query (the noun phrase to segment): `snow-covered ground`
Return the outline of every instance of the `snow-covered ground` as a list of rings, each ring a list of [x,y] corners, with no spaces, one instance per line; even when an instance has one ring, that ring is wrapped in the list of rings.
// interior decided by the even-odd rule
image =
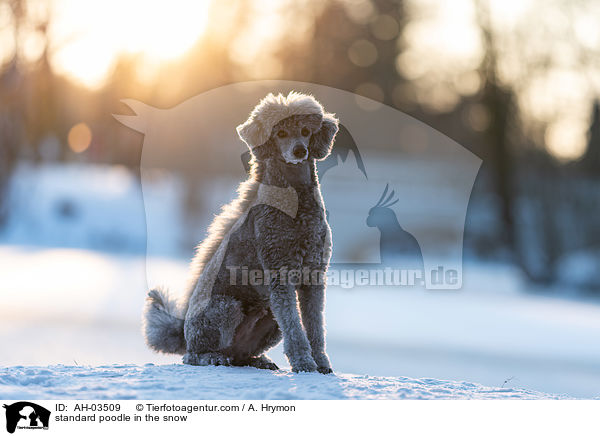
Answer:
[[[514,268],[476,263],[465,265],[466,281],[462,291],[432,291],[409,289],[363,287],[349,290],[330,287],[327,301],[328,349],[335,372],[387,377],[411,377],[417,379],[463,380],[498,388],[525,389],[590,398],[600,396],[600,304],[527,294]],[[145,347],[140,330],[141,311],[146,290],[144,257],[106,254],[72,249],[39,249],[5,246],[0,248],[0,263],[3,267],[3,303],[0,309],[0,361],[4,366],[23,365],[81,365],[90,374],[98,376],[88,365],[172,364],[181,362],[178,356],[156,355]],[[180,289],[186,277],[187,262],[168,259],[150,259],[153,268],[173,290]],[[42,378],[35,377],[37,369],[31,369],[33,376],[43,386],[52,382],[55,371],[65,374],[69,368],[54,367]],[[269,353],[282,368],[290,369],[279,346]],[[0,392],[12,392],[15,386],[0,383]],[[170,367],[154,367],[158,377]],[[21,368],[4,371],[19,373],[30,370]],[[218,390],[206,395],[222,396]]]
[[[177,239],[184,235],[163,231],[165,242],[155,244],[166,248],[147,259],[143,254],[145,221],[140,185],[122,168],[43,168],[21,168],[10,195],[14,213],[6,232],[0,235],[0,397],[5,398],[235,398],[475,398],[557,398],[532,392],[537,391],[580,398],[600,398],[600,302],[566,295],[569,289],[535,291],[526,283],[515,267],[471,260],[464,263],[462,291],[432,291],[410,288],[379,287],[329,288],[327,304],[328,349],[336,375],[291,374],[280,345],[269,353],[284,371],[273,373],[246,368],[190,368],[179,365],[180,357],[154,354],[144,345],[140,330],[141,312],[148,284],[165,284],[175,291],[182,289],[187,275],[187,255],[177,255]],[[171,202],[175,183],[157,184],[155,194]]]
[[[490,388],[475,383],[446,381],[431,379],[413,379],[405,377],[382,377],[344,374],[328,375],[261,370],[252,368],[210,367],[194,367],[183,365],[160,365],[147,364],[143,366],[129,365],[106,365],[95,367],[69,366],[22,367],[0,368],[0,399],[102,399],[258,399],[281,400],[324,399],[564,399],[569,397],[512,388]]]

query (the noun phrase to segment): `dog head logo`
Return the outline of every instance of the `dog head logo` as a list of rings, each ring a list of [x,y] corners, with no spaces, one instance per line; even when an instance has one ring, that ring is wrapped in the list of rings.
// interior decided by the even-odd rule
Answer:
[[[22,401],[24,402],[17,402],[10,405],[4,405],[6,417],[6,428],[9,433],[14,433],[16,429],[48,429],[50,416],[51,412],[45,408],[34,403]]]
[[[330,156],[316,163],[333,238],[332,266],[341,265],[368,268],[374,265],[405,265],[405,259],[412,259],[424,272],[425,286],[430,289],[459,289],[462,285],[462,258],[464,226],[468,203],[481,160],[465,148],[430,127],[395,109],[345,91],[309,83],[285,81],[255,81],[224,86],[196,96],[170,109],[158,109],[133,100],[123,100],[135,115],[114,115],[123,124],[144,134],[141,169],[148,238],[147,255],[160,255],[164,229],[164,199],[158,197],[145,187],[159,168],[181,175],[181,203],[203,211],[193,219],[205,226],[192,237],[199,242],[216,211],[235,196],[235,187],[246,178],[251,156],[235,129],[259,101],[271,92],[285,94],[293,90],[314,96],[339,119],[340,128]],[[453,272],[454,281],[439,280],[439,271]],[[147,269],[148,281],[152,283],[152,271]],[[173,229],[182,227],[173,222]],[[183,236],[188,239],[193,236],[188,233]]]

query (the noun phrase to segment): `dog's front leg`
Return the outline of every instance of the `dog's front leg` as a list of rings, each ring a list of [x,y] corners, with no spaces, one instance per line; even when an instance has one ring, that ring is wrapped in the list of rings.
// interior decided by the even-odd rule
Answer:
[[[333,372],[325,349],[324,305],[325,299],[325,283],[312,283],[308,285],[302,285],[298,290],[298,294],[302,319],[312,351],[312,355],[318,367],[318,371],[325,374]]]
[[[280,328],[283,334],[284,344],[284,351],[294,372],[311,372],[317,370],[317,365],[311,354],[311,350],[309,342],[301,323],[295,289],[292,285],[273,280],[270,291],[270,301],[271,309]]]

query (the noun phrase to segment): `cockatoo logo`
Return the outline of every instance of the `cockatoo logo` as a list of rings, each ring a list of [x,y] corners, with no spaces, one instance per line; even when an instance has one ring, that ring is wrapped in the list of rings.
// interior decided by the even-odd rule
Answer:
[[[194,97],[170,109],[158,109],[134,100],[123,100],[135,115],[114,115],[124,125],[144,134],[141,164],[142,185],[148,230],[148,255],[158,251],[164,226],[157,223],[164,205],[161,198],[148,195],[144,186],[156,169],[166,169],[183,176],[183,197],[194,203],[200,196],[206,225],[221,206],[230,200],[235,185],[247,177],[250,155],[235,130],[258,101],[270,92],[286,94],[292,90],[313,95],[340,120],[340,130],[331,154],[326,160],[318,162],[317,168],[333,237],[333,252],[331,268],[372,269],[387,267],[422,271],[420,283],[429,289],[459,289],[462,285],[462,264],[463,236],[468,202],[482,159],[434,129],[395,109],[343,90],[308,83],[285,81],[257,81],[240,83],[217,88]],[[215,193],[228,192],[228,197],[213,199]],[[195,242],[202,240],[202,231]],[[147,270],[149,281],[153,274]]]

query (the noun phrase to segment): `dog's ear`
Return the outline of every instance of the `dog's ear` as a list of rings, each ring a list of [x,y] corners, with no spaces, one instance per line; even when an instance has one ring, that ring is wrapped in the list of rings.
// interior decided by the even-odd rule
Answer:
[[[261,138],[265,137],[264,129],[261,123],[257,120],[251,118],[236,128],[238,134],[240,138],[244,142],[245,142],[249,149],[261,145]]]
[[[269,140],[260,146],[254,147],[251,150],[252,155],[254,156],[256,160],[262,161],[274,155],[274,151],[275,145],[270,137]]]
[[[310,140],[309,149],[310,153],[315,159],[320,160],[326,158],[331,151],[335,137],[338,131],[338,120],[334,114],[327,113],[323,116],[321,129],[313,134]]]

